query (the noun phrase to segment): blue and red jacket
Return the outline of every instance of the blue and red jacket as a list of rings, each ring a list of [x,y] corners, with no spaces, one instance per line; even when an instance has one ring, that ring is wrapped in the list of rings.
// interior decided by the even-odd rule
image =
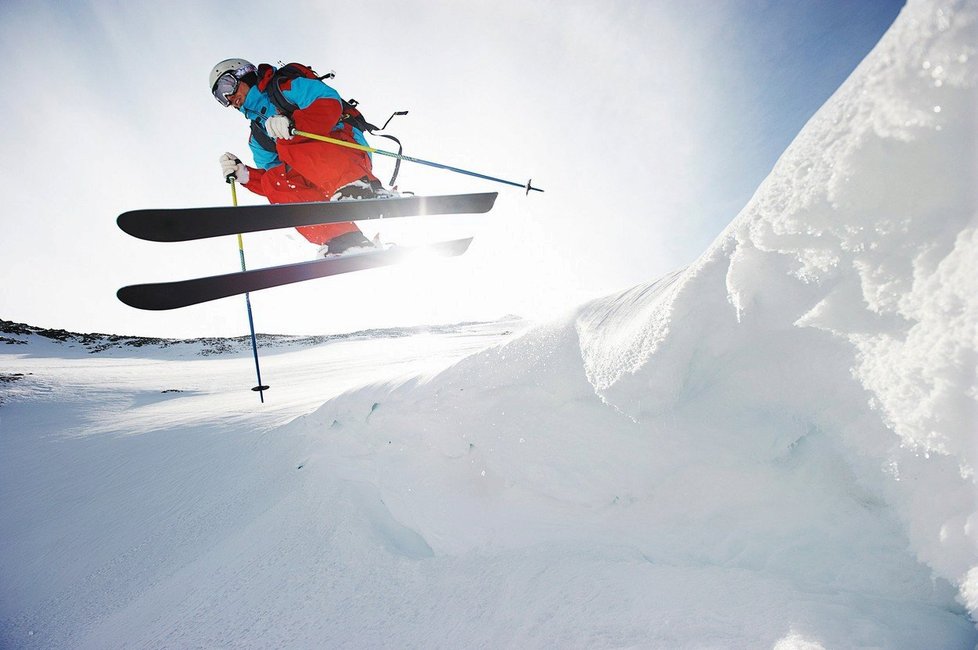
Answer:
[[[274,140],[274,151],[268,150],[252,136],[248,141],[257,167],[249,167],[249,181],[244,186],[252,192],[264,196],[272,203],[328,201],[338,188],[359,179],[375,180],[370,156],[365,152],[299,136],[288,139]],[[317,78],[297,77],[283,82],[280,87],[285,99],[298,107],[290,116],[296,129],[302,131],[366,145],[362,131],[343,121],[343,102],[338,92]],[[258,123],[263,131],[266,119],[279,112],[267,93],[267,89],[277,68],[262,63],[258,68],[258,81],[249,91],[240,110],[245,117]],[[340,223],[297,228],[309,241],[320,244],[336,236],[359,229],[352,223]]]
[[[280,86],[286,99],[300,108],[291,115],[296,129],[322,135],[344,130],[344,126],[340,121],[343,111],[342,98],[335,89],[318,79],[299,77],[286,81]],[[279,112],[265,91],[278,68],[262,63],[258,68],[258,83],[251,88],[240,111],[250,120],[257,121],[262,128],[267,118]],[[252,137],[249,142],[256,165],[263,169],[270,169],[282,162],[276,152],[268,151]],[[366,146],[367,142],[359,129],[349,127],[355,141]]]

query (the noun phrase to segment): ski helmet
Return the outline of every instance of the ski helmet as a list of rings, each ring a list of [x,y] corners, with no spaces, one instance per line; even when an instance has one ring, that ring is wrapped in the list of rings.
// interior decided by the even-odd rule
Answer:
[[[229,58],[221,61],[212,67],[209,77],[209,88],[213,89],[218,78],[224,74],[230,72],[239,77],[247,72],[255,70],[255,66],[248,61],[240,58]],[[245,69],[250,67],[250,70]]]
[[[233,78],[236,86],[236,81],[248,74],[256,72],[256,67],[251,63],[246,60],[238,58],[232,58],[221,61],[212,67],[209,77],[209,86],[212,93],[223,105],[227,105],[226,93],[218,93],[217,88],[218,82],[225,76]]]

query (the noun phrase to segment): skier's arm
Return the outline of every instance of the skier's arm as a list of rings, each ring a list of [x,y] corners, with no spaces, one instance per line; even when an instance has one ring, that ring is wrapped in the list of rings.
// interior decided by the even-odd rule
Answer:
[[[297,130],[324,135],[333,130],[342,116],[342,101],[340,95],[331,87],[318,80],[299,77],[292,80],[289,88],[282,91],[285,97],[300,108],[291,114],[293,123]]]
[[[262,179],[266,170],[281,164],[280,160],[276,154],[268,151],[259,145],[254,138],[249,138],[249,146],[257,167],[246,166],[249,172],[248,182],[242,184],[243,187],[257,194],[264,196],[265,194],[262,188]]]
[[[242,184],[245,188],[254,193],[260,195],[265,196],[265,193],[262,189],[262,179],[265,173],[265,169],[248,167],[249,174],[247,183]]]

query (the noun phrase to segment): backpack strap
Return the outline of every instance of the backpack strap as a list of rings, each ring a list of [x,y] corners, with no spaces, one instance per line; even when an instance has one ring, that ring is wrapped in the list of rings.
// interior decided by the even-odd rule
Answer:
[[[281,89],[282,82],[306,75],[293,64],[289,64],[280,68],[275,72],[267,85],[265,90],[268,97],[281,114],[285,115],[291,118],[292,113],[300,108],[295,104],[286,99]]]
[[[258,145],[263,149],[271,153],[277,154],[277,149],[274,139],[269,136],[262,124],[259,123],[258,120],[252,120],[250,124],[251,130],[251,136]]]
[[[306,77],[322,79],[331,77],[332,74],[316,77],[314,72],[307,67],[299,64],[290,63],[275,71],[265,87],[264,92],[280,114],[290,117],[294,111],[299,110],[298,106],[287,99],[281,89],[281,85],[284,81],[300,77]],[[271,153],[277,153],[275,140],[268,135],[263,126],[256,120],[251,120],[251,135],[255,142],[263,149]]]
[[[395,186],[397,177],[399,173],[399,170],[402,159],[403,147],[400,141],[395,136],[379,133],[371,132],[371,135],[382,137],[391,140],[397,144],[398,146],[397,156],[392,176],[388,185],[393,188]]]
[[[398,146],[397,156],[392,177],[388,185],[394,187],[398,176],[403,152],[403,147],[400,141],[394,136],[377,132],[384,130],[393,117],[399,115],[406,115],[408,111],[403,111],[395,112],[385,123],[383,127],[378,127],[366,121],[362,114],[358,109],[358,101],[352,98],[348,101],[343,99],[343,113],[340,122],[348,124],[364,133],[368,133],[373,136],[383,137],[396,143]]]

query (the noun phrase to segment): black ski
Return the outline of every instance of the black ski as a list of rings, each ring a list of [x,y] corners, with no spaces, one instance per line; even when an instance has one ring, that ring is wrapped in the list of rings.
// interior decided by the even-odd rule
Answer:
[[[121,229],[132,236],[150,241],[171,242],[195,240],[217,236],[327,223],[413,216],[476,213],[488,212],[493,206],[497,193],[485,193],[433,196],[406,196],[388,199],[370,199],[330,202],[172,209],[147,209],[124,212],[116,220]]]
[[[466,238],[419,246],[397,247],[336,257],[181,281],[133,285],[121,288],[116,294],[123,303],[136,308],[150,310],[165,310],[178,308],[245,293],[307,280],[405,262],[418,252],[433,253],[442,256],[457,256],[465,252],[473,238]]]

